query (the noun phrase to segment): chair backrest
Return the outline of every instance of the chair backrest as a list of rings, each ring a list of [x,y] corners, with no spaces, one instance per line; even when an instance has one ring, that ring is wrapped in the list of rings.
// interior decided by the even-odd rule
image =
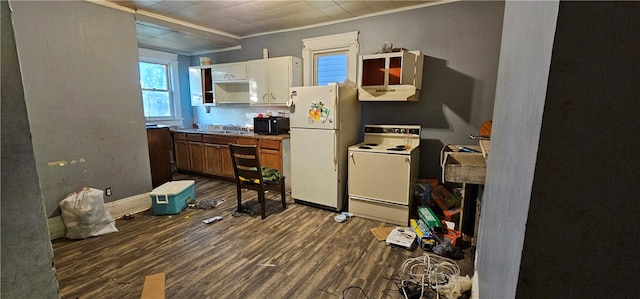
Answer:
[[[246,181],[259,184],[263,183],[261,167],[259,159],[258,149],[256,145],[244,145],[230,144],[229,146],[235,174],[237,182]]]

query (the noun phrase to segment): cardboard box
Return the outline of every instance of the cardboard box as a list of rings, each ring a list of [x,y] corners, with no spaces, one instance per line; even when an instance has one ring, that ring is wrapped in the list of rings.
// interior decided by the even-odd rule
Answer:
[[[155,274],[146,276],[144,282],[143,289],[140,299],[165,299],[165,272]]]
[[[420,217],[429,228],[430,230],[435,231],[441,231],[442,229],[440,220],[438,218],[434,212],[428,207],[424,206],[420,206],[419,208],[418,206],[418,213]]]
[[[152,190],[150,194],[153,210],[155,215],[178,214],[187,206],[187,203],[191,203],[195,201],[195,188],[194,190],[195,181],[191,180],[184,180],[180,181],[176,181],[168,182]]]

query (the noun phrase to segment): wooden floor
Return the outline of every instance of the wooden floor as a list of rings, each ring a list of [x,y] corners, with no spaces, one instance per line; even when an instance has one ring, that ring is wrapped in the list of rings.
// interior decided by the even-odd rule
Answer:
[[[375,227],[389,225],[381,222],[354,217],[343,223],[336,223],[333,218],[336,213],[295,203],[287,196],[288,208],[283,210],[277,193],[267,194],[267,219],[261,220],[259,213],[259,205],[254,191],[243,190],[245,201],[256,213],[251,217],[245,214],[239,217],[230,216],[236,205],[235,185],[196,176],[177,175],[174,179],[196,179],[196,200],[225,199],[224,203],[213,209],[207,210],[186,209],[178,215],[154,216],[151,210],[134,215],[133,219],[115,221],[119,232],[83,240],[58,239],[53,241],[55,266],[62,298],[140,298],[145,276],[161,272],[166,272],[166,298],[342,298],[343,290],[351,286],[360,286],[368,298],[404,298],[398,290],[396,273],[406,259],[422,255],[423,251],[419,248],[412,251],[390,246],[376,240],[369,229]],[[465,249],[465,259],[458,261],[462,275],[473,273],[473,249]],[[360,289],[350,288],[345,291],[345,298],[365,298]],[[212,224],[203,224],[202,219],[223,215],[223,220]]]

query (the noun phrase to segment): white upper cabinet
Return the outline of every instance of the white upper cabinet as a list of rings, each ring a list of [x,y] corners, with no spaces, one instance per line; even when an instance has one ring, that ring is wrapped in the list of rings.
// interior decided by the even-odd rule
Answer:
[[[249,97],[251,105],[285,105],[289,98],[289,88],[293,86],[300,86],[302,82],[301,59],[296,57],[289,56],[281,57],[247,61],[247,68],[249,83]]]
[[[194,66],[189,68],[190,97],[192,106],[212,105],[216,105],[215,101],[211,70],[211,66]]]
[[[232,63],[217,64],[211,66],[212,70],[213,81],[216,82],[247,80],[247,62],[236,62]]]

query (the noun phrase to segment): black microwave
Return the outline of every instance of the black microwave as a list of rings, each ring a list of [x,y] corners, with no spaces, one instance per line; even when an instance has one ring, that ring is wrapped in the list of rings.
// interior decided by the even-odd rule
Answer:
[[[283,134],[287,134],[289,130],[289,118],[281,117],[268,117],[266,118],[254,118],[254,133],[259,134],[265,134],[274,135]]]

